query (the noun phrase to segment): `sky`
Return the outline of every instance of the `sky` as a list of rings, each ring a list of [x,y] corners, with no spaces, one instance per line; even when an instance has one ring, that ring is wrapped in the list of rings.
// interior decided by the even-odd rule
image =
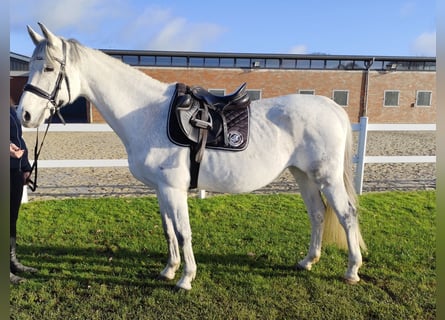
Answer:
[[[11,0],[9,4],[10,14],[10,51],[31,57],[34,47],[26,29],[27,24],[40,33],[37,22],[43,23],[54,33],[65,38],[73,38],[86,46],[98,49],[181,51],[247,53],[364,55],[387,56],[436,56],[436,2],[432,0],[376,0],[372,1],[318,0],[305,1],[291,0],[245,0],[206,1],[128,0]]]

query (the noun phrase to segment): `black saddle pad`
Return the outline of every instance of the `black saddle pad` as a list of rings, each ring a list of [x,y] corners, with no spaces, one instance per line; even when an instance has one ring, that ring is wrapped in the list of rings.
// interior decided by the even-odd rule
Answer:
[[[240,108],[222,111],[217,109],[213,109],[210,105],[208,110],[212,121],[212,128],[208,130],[208,134],[206,144],[206,148],[235,151],[239,151],[243,150],[247,147],[249,138],[249,123],[250,105],[244,108]],[[178,85],[170,106],[167,129],[169,139],[174,143],[181,146],[194,146],[196,143],[187,138],[180,126],[177,116],[176,110],[178,97],[182,94]],[[193,97],[193,103],[204,103]],[[226,130],[224,128],[224,121],[225,118]],[[226,138],[224,132],[228,132]],[[185,90],[190,90],[187,86]]]

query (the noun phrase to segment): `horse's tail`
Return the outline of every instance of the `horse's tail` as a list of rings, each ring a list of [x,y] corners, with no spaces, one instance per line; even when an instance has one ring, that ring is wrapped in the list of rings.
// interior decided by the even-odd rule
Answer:
[[[324,224],[323,243],[334,243],[339,247],[347,250],[348,246],[345,232],[338,219],[331,205],[326,200],[326,208]],[[357,196],[354,185],[353,176],[353,147],[352,128],[348,122],[347,129],[347,135],[344,156],[344,165],[343,178],[345,187],[348,197],[348,199],[351,205],[358,210],[357,202]],[[358,224],[358,235],[360,248],[364,251],[368,251],[366,245],[363,239]]]

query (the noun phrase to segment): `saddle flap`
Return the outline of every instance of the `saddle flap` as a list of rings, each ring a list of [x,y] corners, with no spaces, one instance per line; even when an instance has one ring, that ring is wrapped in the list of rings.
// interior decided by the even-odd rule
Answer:
[[[199,141],[199,137],[200,129],[208,130],[212,128],[213,124],[212,118],[210,113],[205,114],[199,102],[192,99],[185,98],[181,99],[182,104],[176,107],[176,115],[182,131],[187,138],[195,143]],[[184,103],[186,100],[189,104]],[[184,97],[189,96],[190,95],[184,95]]]
[[[186,137],[195,142],[197,142],[198,141],[199,129],[194,127],[193,126],[190,121],[193,115],[198,111],[198,107],[197,107],[192,104],[191,104],[187,107],[183,106],[181,107],[177,107],[176,110],[176,114],[180,127],[180,128]]]

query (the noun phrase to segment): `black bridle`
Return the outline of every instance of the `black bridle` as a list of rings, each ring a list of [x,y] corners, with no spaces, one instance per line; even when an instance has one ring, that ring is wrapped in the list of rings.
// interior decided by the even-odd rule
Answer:
[[[54,58],[60,63],[60,67],[56,82],[53,89],[51,93],[49,93],[44,90],[33,85],[29,83],[25,85],[23,91],[28,91],[37,95],[42,98],[48,100],[53,106],[49,108],[52,114],[56,113],[60,116],[60,109],[65,101],[61,100],[58,103],[56,100],[61,87],[62,82],[64,79],[67,87],[69,103],[71,99],[69,83],[67,76],[65,72],[66,60],[66,45],[65,41],[62,41],[63,55],[63,59]]]
[[[65,72],[66,60],[66,45],[65,41],[62,41],[63,55],[63,59],[54,59],[60,63],[60,69],[52,92],[50,93],[29,83],[25,85],[23,91],[28,91],[38,96],[47,100],[53,105],[49,108],[50,112],[50,116],[48,120],[46,129],[42,140],[39,147],[38,127],[37,129],[36,142],[34,150],[34,160],[30,173],[30,177],[34,170],[34,181],[29,178],[27,182],[30,189],[34,192],[38,186],[37,183],[37,170],[38,172],[37,162],[50,125],[55,114],[59,117],[62,123],[66,124],[64,119],[60,112],[61,107],[65,104],[63,100],[57,101],[58,94],[61,89],[61,85],[64,79],[66,84],[68,93],[68,104],[71,100],[71,96],[68,78]]]

